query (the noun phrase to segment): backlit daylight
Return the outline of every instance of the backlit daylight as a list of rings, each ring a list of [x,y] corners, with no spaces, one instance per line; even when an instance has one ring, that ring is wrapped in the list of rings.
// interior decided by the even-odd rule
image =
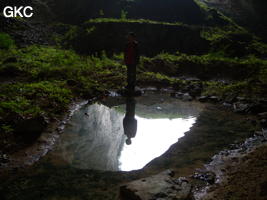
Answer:
[[[148,119],[137,117],[138,124],[138,128],[136,137],[132,141],[132,145],[124,145],[122,149],[121,155],[119,160],[120,164],[120,169],[124,171],[128,171],[133,170],[140,169],[145,166],[148,162],[164,153],[173,144],[177,142],[180,137],[183,137],[185,132],[189,131],[190,127],[194,124],[196,118],[184,119],[180,118],[176,119]]]
[[[0,200],[191,200],[267,200],[267,172],[267,1],[261,0],[1,0],[0,5]]]

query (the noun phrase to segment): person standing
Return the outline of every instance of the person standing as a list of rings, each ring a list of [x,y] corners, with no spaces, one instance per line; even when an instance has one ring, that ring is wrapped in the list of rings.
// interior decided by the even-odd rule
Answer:
[[[139,46],[137,40],[136,42],[136,37],[135,33],[131,32],[128,35],[128,41],[125,47],[124,52],[124,60],[125,64],[127,67],[127,91],[128,95],[132,96],[135,92],[136,76],[136,68],[139,62],[140,57],[139,52]]]

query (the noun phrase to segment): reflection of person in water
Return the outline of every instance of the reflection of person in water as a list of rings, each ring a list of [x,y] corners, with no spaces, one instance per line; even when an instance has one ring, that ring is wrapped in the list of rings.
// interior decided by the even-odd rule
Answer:
[[[126,101],[126,113],[124,118],[123,121],[124,134],[127,136],[126,143],[128,145],[132,144],[131,143],[131,138],[134,138],[136,134],[137,130],[137,120],[135,118],[135,99],[133,98],[128,97]]]

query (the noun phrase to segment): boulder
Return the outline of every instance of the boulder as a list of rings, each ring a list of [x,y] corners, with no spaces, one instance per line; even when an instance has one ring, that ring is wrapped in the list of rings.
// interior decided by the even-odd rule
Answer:
[[[232,108],[232,104],[226,102],[225,101],[222,105],[227,108]]]
[[[260,119],[266,119],[267,117],[267,112],[262,112],[264,113],[259,113],[258,116]]]
[[[252,103],[250,106],[249,111],[250,113],[254,114],[263,113],[261,112],[266,112],[267,110],[267,106],[265,104],[261,103]]]
[[[174,173],[170,170],[165,171],[156,175],[141,179],[131,182],[125,185],[120,187],[120,199],[123,200],[184,200],[189,198],[191,193],[191,184],[184,178],[177,178],[179,179],[173,177]]]
[[[37,139],[45,129],[46,128],[48,124],[45,118],[41,116],[33,118],[24,120],[16,124],[15,129],[15,134],[25,142],[28,143],[30,143]]]
[[[191,96],[196,97],[201,95],[202,89],[199,87],[195,87],[195,88],[190,90],[189,93]]]
[[[267,138],[267,129],[263,129],[262,132],[262,134],[266,140]]]
[[[263,119],[259,121],[261,122],[260,123],[263,128],[267,128],[267,119]]]
[[[214,103],[218,103],[220,100],[220,98],[216,96],[211,96],[208,98],[210,102]]]
[[[202,96],[198,98],[198,101],[203,102],[207,102],[208,100],[208,96]]]
[[[245,104],[238,102],[239,103],[235,103],[233,107],[234,108],[234,112],[239,113],[244,113],[242,114],[247,113],[248,113],[249,109],[250,109],[250,105],[249,104]]]
[[[237,95],[233,94],[230,94],[225,97],[225,102],[228,103],[232,104],[233,103],[237,101]]]
[[[171,97],[175,98],[182,99],[182,98],[184,94],[180,92],[174,92],[170,94],[171,96]]]
[[[216,176],[213,172],[207,171],[200,172],[202,171],[198,172],[195,172],[193,176],[192,177],[192,178],[204,181],[208,183],[209,184],[214,184],[215,182]]]
[[[183,93],[182,100],[187,101],[192,101],[193,100],[192,95],[191,97],[189,93],[185,93],[184,95]]]
[[[240,102],[247,102],[248,100],[244,97],[237,97],[236,100]]]

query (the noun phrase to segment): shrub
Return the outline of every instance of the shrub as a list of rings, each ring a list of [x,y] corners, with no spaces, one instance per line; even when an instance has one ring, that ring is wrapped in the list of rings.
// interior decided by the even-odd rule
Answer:
[[[5,33],[0,33],[0,48],[3,49],[10,49],[13,45],[14,47],[15,42],[14,41],[11,37],[11,36]]]

